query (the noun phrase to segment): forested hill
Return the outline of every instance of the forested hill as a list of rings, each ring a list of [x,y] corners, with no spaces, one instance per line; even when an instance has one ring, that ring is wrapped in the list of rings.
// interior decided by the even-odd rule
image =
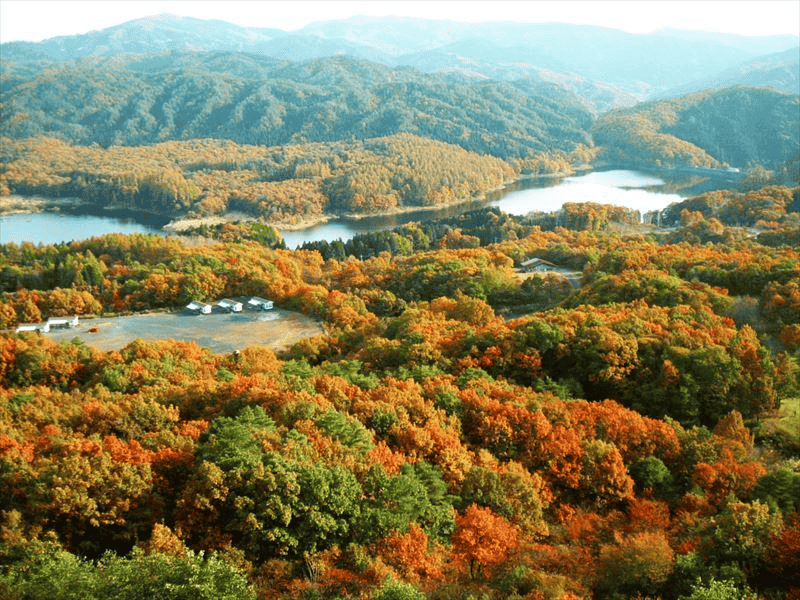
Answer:
[[[432,73],[455,69],[476,78],[511,79],[526,77],[525,72],[535,72],[541,79],[562,84],[575,77],[582,79],[575,87],[610,93],[623,102],[629,95],[640,101],[660,92],[701,79],[705,79],[759,57],[797,47],[799,36],[742,36],[698,32],[662,31],[646,34],[634,34],[602,27],[556,23],[458,23],[457,8],[451,21],[390,17],[359,17],[311,24],[297,31],[238,26],[230,23],[165,15],[151,16],[81,35],[58,37],[38,43],[17,42],[2,44],[3,59],[16,62],[63,62],[94,56],[107,57],[130,53],[144,54],[186,50],[244,52],[269,57],[302,61],[344,54],[394,67],[409,66]],[[615,105],[599,95],[596,101],[605,106]]]
[[[325,211],[367,213],[405,207],[447,205],[499,187],[515,177],[515,168],[498,158],[468,152],[457,146],[406,134],[366,140],[266,147],[237,145],[227,140],[192,140],[135,147],[117,146],[109,148],[75,146],[45,137],[19,141],[0,137],[0,196],[13,193],[51,197],[78,197],[100,209],[124,207],[160,214],[178,216],[187,213],[204,215],[222,213],[229,208],[252,217],[261,217],[271,223],[294,224],[299,219],[318,219]],[[547,167],[573,157],[550,154],[529,162]]]
[[[719,90],[710,90],[674,99],[644,103],[633,108],[608,112],[599,118],[592,130],[596,144],[607,147],[607,160],[645,165],[658,164],[665,166],[719,166],[724,163],[740,168],[761,164],[770,168],[778,168],[796,158],[800,144],[800,97],[764,88],[731,87]]]
[[[219,138],[247,144],[277,145],[291,143],[377,137],[405,132],[459,145],[468,150],[503,157],[523,157],[551,149],[570,151],[580,143],[588,144],[592,115],[572,94],[549,84],[478,82],[460,76],[426,75],[408,68],[394,69],[375,63],[343,56],[296,63],[282,62],[254,55],[215,52],[201,53],[170,52],[156,55],[124,55],[108,58],[92,58],[57,64],[41,70],[28,64],[2,62],[2,119],[0,135],[18,138],[46,135],[81,144],[136,145],[191,138]]]
[[[712,77],[691,82],[669,90],[657,96],[659,98],[667,98],[681,96],[692,92],[741,85],[763,87],[768,87],[788,93],[800,94],[800,47],[794,47],[786,51],[762,56],[717,74]]]

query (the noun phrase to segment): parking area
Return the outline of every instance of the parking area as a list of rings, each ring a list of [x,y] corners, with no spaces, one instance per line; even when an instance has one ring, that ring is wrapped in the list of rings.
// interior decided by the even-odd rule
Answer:
[[[195,342],[215,353],[227,353],[254,345],[264,345],[276,350],[285,349],[301,339],[323,333],[322,327],[315,320],[300,313],[278,309],[266,311],[246,311],[235,313],[214,312],[210,314],[195,314],[188,310],[174,313],[153,313],[107,318],[81,318],[77,327],[52,331],[44,335],[55,341],[72,340],[76,337],[101,351],[118,350],[136,339],[152,340],[161,339],[171,339]]]

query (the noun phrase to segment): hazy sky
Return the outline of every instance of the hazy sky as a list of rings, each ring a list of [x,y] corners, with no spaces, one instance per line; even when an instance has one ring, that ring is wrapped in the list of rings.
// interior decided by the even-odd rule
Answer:
[[[141,17],[163,13],[207,19],[218,19],[245,26],[264,27],[293,30],[315,21],[323,21],[357,15],[394,15],[476,22],[506,21],[527,22],[560,22],[599,25],[643,34],[665,28],[713,31],[745,35],[800,34],[800,0],[744,0],[730,1],[676,0],[580,1],[576,0],[458,1],[304,1],[253,0],[247,1],[200,0],[78,1],[0,0],[0,41],[38,41],[61,35],[71,35],[105,28]]]

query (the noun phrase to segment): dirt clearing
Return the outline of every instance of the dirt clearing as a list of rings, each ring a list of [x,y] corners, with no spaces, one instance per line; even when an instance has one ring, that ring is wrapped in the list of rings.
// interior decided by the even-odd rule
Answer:
[[[118,350],[136,339],[150,340],[169,339],[192,341],[217,353],[227,353],[254,345],[264,345],[276,350],[286,349],[301,339],[323,333],[322,327],[315,320],[300,313],[278,309],[264,311],[245,311],[238,313],[217,313],[198,315],[186,311],[175,313],[157,313],[105,318],[81,318],[77,327],[42,334],[58,342],[78,338],[101,351]]]

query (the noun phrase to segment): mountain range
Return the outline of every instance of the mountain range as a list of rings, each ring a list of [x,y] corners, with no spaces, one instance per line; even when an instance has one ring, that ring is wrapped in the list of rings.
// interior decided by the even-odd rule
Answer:
[[[779,169],[797,154],[800,47],[796,36],[747,37],[721,34],[671,31],[640,35],[600,27],[557,24],[488,23],[468,24],[407,18],[360,17],[314,24],[297,31],[242,27],[224,22],[160,15],[81,35],[60,37],[37,43],[15,42],[0,45],[0,135],[18,139],[48,135],[71,143],[133,146],[175,140],[213,138],[264,146],[374,138],[404,133],[458,145],[468,150],[513,161],[518,171],[536,170],[543,159],[554,164],[596,145],[610,151],[605,159],[667,166],[746,167],[760,164]]]
[[[15,42],[0,45],[3,62],[62,62],[94,56],[107,57],[130,53],[149,54],[167,51],[240,52],[296,62],[344,54],[392,67],[412,67],[424,73],[459,72],[469,77],[497,80],[530,79],[555,83],[586,97],[597,111],[627,105],[694,83],[719,80],[726,84],[758,84],[798,94],[799,36],[746,36],[666,30],[648,34],[633,34],[601,27],[555,23],[464,23],[397,17],[358,17],[312,24],[291,33],[277,29],[243,27],[224,22],[160,14],[81,35],[59,37],[37,43]]]
[[[54,64],[43,70],[12,64],[4,64],[2,106],[0,134],[16,138],[49,135],[80,144],[141,145],[174,139],[209,138],[228,139],[245,144],[273,145],[358,138],[364,139],[404,132],[459,145],[469,150],[501,157],[516,157],[554,149],[571,151],[579,144],[588,144],[592,115],[574,94],[552,85],[524,81],[510,82],[477,81],[456,75],[424,74],[409,68],[390,68],[380,64],[345,56],[309,60],[301,63],[279,62],[254,55],[225,52],[168,52],[154,55],[127,54],[108,57],[94,57]]]

